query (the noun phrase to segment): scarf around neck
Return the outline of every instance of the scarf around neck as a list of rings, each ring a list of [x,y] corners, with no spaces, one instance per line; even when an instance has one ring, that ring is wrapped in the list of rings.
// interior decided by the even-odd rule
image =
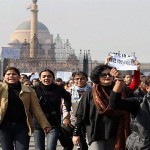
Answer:
[[[122,113],[122,111],[120,110],[115,110],[110,108],[109,105],[109,98],[110,98],[109,96],[112,89],[112,86],[107,86],[105,87],[98,84],[94,84],[92,90],[93,100],[95,105],[97,109],[100,114],[104,114],[110,116],[117,117],[121,115]]]
[[[84,92],[91,88],[92,87],[88,84],[85,85],[87,86],[80,88],[82,87],[80,87],[73,85],[71,89],[72,91],[72,100],[76,100],[81,98],[80,97],[79,92]]]

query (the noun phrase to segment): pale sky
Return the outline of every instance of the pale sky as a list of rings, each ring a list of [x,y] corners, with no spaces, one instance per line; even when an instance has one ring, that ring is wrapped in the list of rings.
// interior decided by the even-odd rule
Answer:
[[[43,23],[47,26],[51,34],[53,34],[55,39],[58,33],[63,40],[69,39],[72,47],[78,55],[80,49],[85,50],[91,50],[92,60],[103,61],[109,52],[116,52],[121,51],[122,53],[129,54],[135,52],[137,57],[140,62],[150,62],[150,0],[39,0],[37,2],[39,11],[38,16],[38,20]],[[32,0],[0,0],[0,45],[1,47],[6,46],[9,41],[10,36],[13,32],[18,26],[18,25],[27,20],[29,20],[31,14],[30,10],[26,10],[26,7],[31,4]]]

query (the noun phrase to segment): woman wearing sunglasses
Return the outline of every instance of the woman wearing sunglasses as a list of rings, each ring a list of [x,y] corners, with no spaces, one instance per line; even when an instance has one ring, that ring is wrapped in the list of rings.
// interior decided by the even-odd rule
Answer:
[[[86,125],[86,129],[89,147],[89,150],[91,149],[97,150],[101,149],[102,150],[114,150],[115,143],[116,141],[117,131],[119,123],[119,118],[121,114],[120,112],[109,112],[108,106],[109,102],[109,96],[111,91],[112,91],[114,83],[114,79],[113,76],[111,76],[110,72],[112,68],[110,66],[106,65],[100,65],[95,67],[92,71],[90,76],[91,80],[94,84],[92,89],[84,93],[79,104],[76,115],[77,119],[75,126],[74,134],[73,139],[74,144],[79,144],[80,142],[81,129],[84,124]]]
[[[114,150],[115,148],[116,142],[118,145],[119,145],[118,150],[120,149],[120,142],[119,144],[117,143],[118,141],[118,136],[119,138],[119,142],[124,141],[122,142],[123,144],[125,140],[121,138],[120,134],[123,129],[121,129],[125,126],[121,126],[124,124],[122,118],[125,112],[117,110],[113,111],[109,109],[109,97],[115,83],[114,77],[110,73],[113,70],[110,66],[102,64],[102,65],[97,66],[92,70],[90,78],[93,83],[93,88],[84,93],[80,101],[78,109],[76,114],[77,120],[75,124],[74,134],[73,139],[74,144],[80,144],[81,129],[84,124],[86,125],[86,129],[89,147],[89,150],[93,150],[91,149],[98,150]],[[123,80],[123,78],[117,78],[117,80]],[[124,144],[123,146],[122,150],[123,148],[124,150]]]

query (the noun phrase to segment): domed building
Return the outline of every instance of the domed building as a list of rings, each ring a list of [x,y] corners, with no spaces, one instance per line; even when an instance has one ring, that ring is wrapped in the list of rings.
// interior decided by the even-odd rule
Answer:
[[[55,56],[53,39],[53,35],[51,34],[50,33],[48,29],[43,23],[38,21],[37,24],[37,35],[33,35],[35,36],[31,39],[30,37],[31,29],[31,21],[29,20],[20,24],[12,34],[10,37],[9,47],[18,48],[20,49],[20,59],[15,60],[9,60],[7,66],[16,66],[22,72],[37,72],[41,71],[41,68],[46,68],[48,67],[48,63],[51,61],[55,62]],[[30,58],[30,47],[33,46],[36,51],[36,57],[32,58]]]
[[[79,60],[74,52],[68,39],[67,38],[66,43],[63,43],[59,35],[59,33],[53,43],[53,36],[49,31],[48,29],[42,22],[38,21],[37,15],[38,9],[38,7],[36,3],[37,1],[32,0],[31,15],[31,20],[24,21],[24,22],[19,25],[18,26],[15,31],[11,34],[9,42],[9,46],[13,48],[17,48],[20,49],[20,58],[18,59],[5,59],[4,63],[4,67],[9,66],[13,66],[17,67],[20,71],[25,73],[40,72],[43,68],[48,68],[52,70],[56,73],[58,71],[62,71],[73,72],[79,70],[83,70],[83,59]]]
[[[12,44],[20,43],[22,44],[25,40],[25,38],[27,42],[30,42],[30,35],[31,25],[31,21],[29,20],[27,21],[26,21],[22,23],[19,25],[11,36],[10,38],[10,42],[9,45],[14,45]],[[48,29],[43,23],[38,21],[37,28],[38,39],[40,43],[44,46],[44,44],[52,44],[53,42],[53,35],[51,34],[50,33]]]
[[[37,26],[37,36],[36,34],[33,38],[33,40],[36,40],[35,46],[37,47],[39,51],[37,55],[38,55],[42,58],[53,58],[54,60],[55,54],[54,56],[53,41],[53,35],[51,34],[50,33],[48,29],[43,23],[38,21]],[[26,54],[28,53],[28,57],[29,55],[29,45],[30,41],[32,45],[32,42],[30,38],[31,25],[31,21],[29,20],[20,24],[13,33],[10,37],[10,40],[9,45],[12,47],[17,48],[21,48],[21,57]],[[45,55],[46,53],[46,57]]]

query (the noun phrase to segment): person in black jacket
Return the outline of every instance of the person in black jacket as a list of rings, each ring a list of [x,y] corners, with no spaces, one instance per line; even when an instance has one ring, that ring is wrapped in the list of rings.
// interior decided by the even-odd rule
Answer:
[[[86,91],[83,95],[79,103],[79,105],[76,114],[77,119],[75,125],[75,127],[73,135],[73,143],[75,144],[79,144],[81,139],[82,130],[81,130],[84,125],[86,126],[87,138],[88,138],[89,150],[114,150],[119,122],[119,119],[121,114],[120,112],[112,113],[107,111],[108,106],[110,93],[113,88],[113,83],[114,79],[110,72],[112,68],[110,66],[101,64],[103,65],[96,66],[92,71],[90,76],[91,80],[94,84],[92,89]]]
[[[71,110],[71,98],[70,93],[66,91],[63,87],[59,86],[56,84],[54,82],[55,79],[54,74],[51,70],[47,69],[45,69],[39,73],[39,77],[40,81],[39,85],[35,86],[34,88],[38,96],[39,100],[39,102],[44,113],[50,123],[52,127],[51,133],[47,134],[47,142],[46,146],[47,150],[56,150],[57,142],[59,136],[61,124],[61,106],[62,98],[64,99],[64,103],[68,112],[69,111]],[[38,150],[45,150],[45,135],[41,128],[37,122],[35,118],[33,118],[34,125],[35,131],[33,135],[34,135],[35,145],[35,149]],[[70,123],[70,120],[66,121],[64,122]],[[68,119],[70,118],[66,118],[64,119]]]
[[[122,99],[121,96],[122,85],[122,81],[116,81],[116,83],[110,96],[110,98],[109,107],[112,109],[121,109],[129,112],[133,115],[135,116],[135,120],[133,126],[132,132],[128,138],[127,137],[126,145],[128,149],[129,150],[139,150],[143,149],[148,150],[150,149],[150,110],[150,76],[149,74],[146,78],[145,82],[147,93],[148,94],[145,94],[144,98],[139,96],[140,97],[133,97],[126,99]]]

